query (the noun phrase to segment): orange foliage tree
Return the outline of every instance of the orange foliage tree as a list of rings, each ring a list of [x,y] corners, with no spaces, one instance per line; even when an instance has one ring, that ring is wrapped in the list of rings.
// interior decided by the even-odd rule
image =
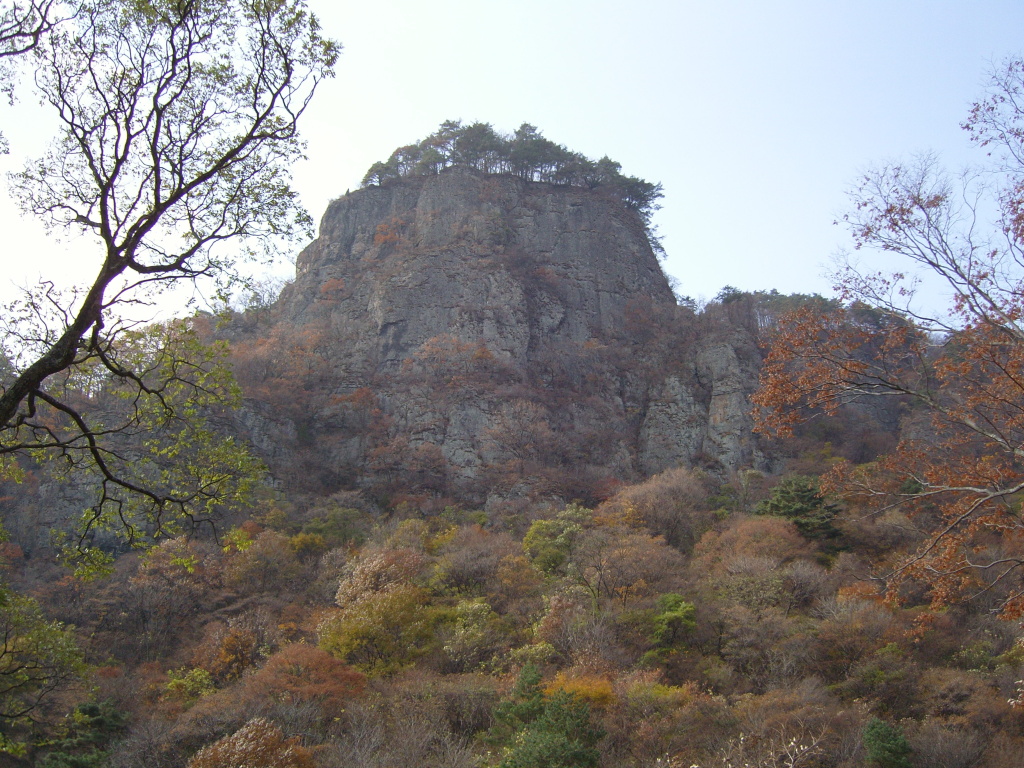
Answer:
[[[913,578],[926,586],[934,605],[985,592],[997,595],[1005,617],[1024,615],[1024,529],[1020,496],[1024,486],[1024,107],[1024,61],[1012,61],[993,76],[991,92],[975,105],[964,128],[987,150],[1002,183],[993,198],[969,176],[953,182],[929,156],[868,173],[852,193],[853,210],[846,216],[857,248],[876,249],[911,266],[915,274],[866,274],[848,263],[837,273],[837,286],[848,306],[824,314],[805,309],[790,315],[775,338],[756,399],[761,430],[786,434],[799,420],[816,413],[834,413],[845,403],[873,398],[899,398],[906,402],[901,439],[896,449],[873,464],[858,467],[842,464],[831,472],[824,485],[874,513],[900,507],[920,521],[927,534],[922,546],[889,571],[889,593],[892,598]],[[939,281],[953,298],[948,311],[922,311],[918,295],[921,273]],[[983,211],[996,211],[999,226],[983,234]]]
[[[366,682],[365,676],[319,648],[299,642],[286,645],[282,650],[270,657],[266,664],[248,682],[249,686],[269,696],[295,702],[315,701],[329,711],[340,711],[346,702],[362,693]]]
[[[330,374],[330,363],[332,339],[326,329],[318,323],[295,326],[282,323],[277,325],[267,337],[240,341],[233,346],[232,353],[233,370],[246,395],[270,403],[290,418],[298,419],[313,413],[324,404],[325,383]]]

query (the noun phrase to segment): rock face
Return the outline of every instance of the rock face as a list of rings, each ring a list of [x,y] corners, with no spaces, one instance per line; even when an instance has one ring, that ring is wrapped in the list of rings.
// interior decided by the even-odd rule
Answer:
[[[678,307],[639,217],[616,198],[594,191],[452,169],[355,192],[332,202],[322,220],[318,239],[298,256],[296,280],[284,290],[267,324],[242,332],[240,376],[249,393],[259,392],[241,421],[256,445],[275,445],[272,467],[288,464],[301,476],[317,475],[326,488],[382,481],[427,492],[479,495],[526,488],[564,494],[604,480],[631,480],[675,465],[699,462],[725,470],[764,463],[751,437],[747,397],[755,384],[759,355],[750,335],[736,329],[708,331],[691,311]],[[248,374],[244,357],[257,346],[256,337],[292,352],[285,368],[299,371],[294,377]]]
[[[442,333],[470,342],[483,341],[494,355],[519,367],[528,364],[532,355],[556,342],[582,343],[621,332],[627,304],[634,299],[672,305],[675,300],[644,234],[642,223],[614,199],[601,198],[582,189],[530,183],[503,176],[484,177],[454,168],[439,175],[368,188],[333,202],[324,216],[318,239],[297,258],[297,279],[280,299],[285,318],[298,323],[329,311],[331,327],[340,332],[359,330],[352,347],[340,351],[339,359],[359,360],[378,371],[395,369],[425,341]],[[334,303],[323,302],[323,286],[339,283]]]

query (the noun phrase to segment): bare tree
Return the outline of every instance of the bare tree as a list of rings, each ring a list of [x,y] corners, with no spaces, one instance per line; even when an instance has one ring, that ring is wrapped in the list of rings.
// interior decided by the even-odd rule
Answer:
[[[55,0],[31,0],[27,3],[0,4],[0,57],[11,57],[26,53],[35,48],[46,33],[50,31],[54,23]],[[8,81],[3,88],[8,89],[12,86]]]

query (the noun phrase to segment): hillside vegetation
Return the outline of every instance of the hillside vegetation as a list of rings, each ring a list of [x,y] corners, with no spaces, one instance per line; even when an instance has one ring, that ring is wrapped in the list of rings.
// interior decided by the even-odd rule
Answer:
[[[265,490],[250,516],[223,532],[169,539],[145,554],[122,554],[109,578],[85,582],[7,550],[8,573],[54,615],[71,624],[92,667],[84,687],[65,687],[51,707],[33,758],[41,765],[182,766],[264,765],[325,766],[776,766],[1014,766],[1024,746],[1024,714],[1018,706],[1024,654],[1016,626],[993,615],[1013,590],[1002,584],[973,600],[935,609],[925,584],[905,584],[898,601],[887,600],[875,577],[922,543],[932,522],[924,514],[870,516],[821,492],[816,478],[844,458],[862,467],[892,445],[893,435],[850,409],[803,427],[777,451],[781,474],[676,467],[641,482],[593,488],[587,503],[556,501],[547,492],[512,498],[480,510],[421,484],[403,489],[399,475],[371,492],[350,490],[324,496]],[[753,321],[765,329],[777,326],[774,309],[818,305],[818,298],[725,292],[702,312],[705,322]],[[74,705],[75,717],[56,717]]]
[[[176,358],[179,342],[207,352],[199,393],[225,391],[231,398],[183,400],[190,427],[170,416],[117,432],[117,458],[137,474],[203,495],[206,473],[231,486],[230,504],[211,500],[197,512],[118,532],[79,514],[90,480],[58,463],[21,461],[22,483],[4,485],[5,644],[0,660],[0,735],[10,765],[178,768],[425,766],[431,768],[779,768],[1011,768],[1024,752],[1024,642],[1020,635],[1020,488],[1015,477],[1020,345],[992,317],[941,329],[895,307],[865,302],[870,286],[851,277],[848,301],[727,288],[705,306],[674,296],[653,251],[647,226],[656,186],[632,199],[612,161],[586,162],[525,126],[511,138],[453,123],[371,171],[366,188],[334,201],[281,297],[215,316],[203,315],[138,336],[138,360]],[[137,403],[101,374],[66,380],[67,399],[116,422]],[[944,204],[942,198],[919,197],[882,211],[902,226]],[[87,556],[73,572],[58,566],[45,529],[76,533],[64,555]],[[860,231],[868,238],[885,229],[876,219]]]

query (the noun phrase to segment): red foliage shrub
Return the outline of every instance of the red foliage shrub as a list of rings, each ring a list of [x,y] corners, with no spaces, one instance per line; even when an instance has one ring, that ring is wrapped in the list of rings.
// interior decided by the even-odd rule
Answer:
[[[316,701],[327,711],[342,709],[344,702],[361,694],[366,686],[366,676],[317,647],[300,642],[287,645],[269,659],[266,664],[245,683],[249,688],[294,702]]]

